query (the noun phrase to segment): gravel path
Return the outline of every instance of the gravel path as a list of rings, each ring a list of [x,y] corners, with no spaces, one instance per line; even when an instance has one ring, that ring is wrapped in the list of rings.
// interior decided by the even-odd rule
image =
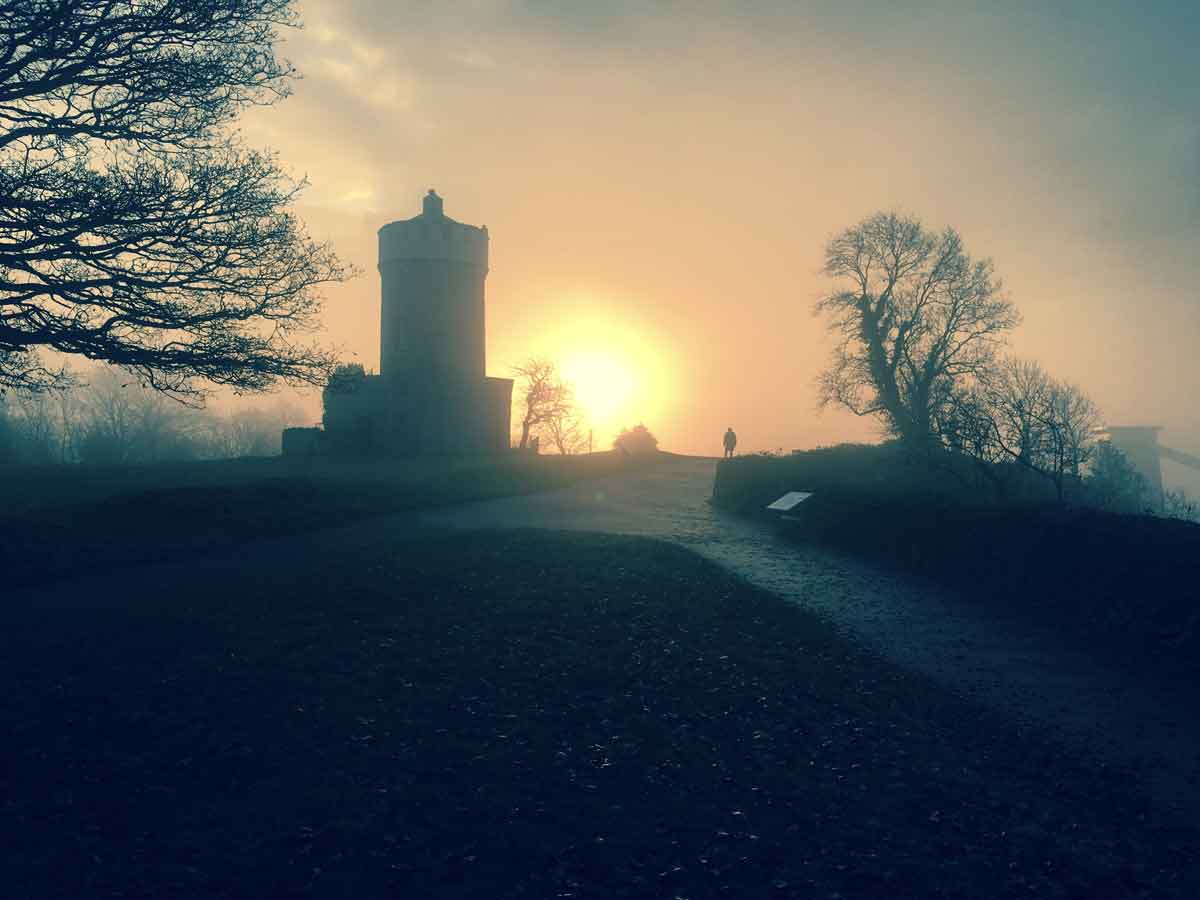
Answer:
[[[939,588],[818,547],[780,541],[768,526],[722,513],[709,504],[715,460],[685,458],[633,474],[582,483],[559,491],[459,506],[422,515],[417,521],[434,528],[461,529],[530,527],[608,532],[661,538],[683,545],[770,592],[819,612],[849,635],[902,665],[926,673],[943,684],[1054,731],[1082,752],[1096,752],[1115,764],[1134,766],[1150,776],[1158,801],[1167,806],[1200,812],[1200,729],[1193,720],[1194,699],[1185,684],[1177,692],[1135,684],[1067,646],[1052,632],[975,607]]]

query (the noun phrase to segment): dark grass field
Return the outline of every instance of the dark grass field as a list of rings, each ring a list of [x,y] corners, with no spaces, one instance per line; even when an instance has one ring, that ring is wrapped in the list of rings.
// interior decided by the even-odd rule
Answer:
[[[1159,818],[1129,775],[1077,760],[1037,733],[1009,724],[855,648],[819,620],[666,543],[616,537],[511,531],[343,548],[334,559],[300,558],[284,572],[230,560],[109,579],[106,591],[4,609],[0,727],[5,735],[0,836],[5,897],[705,898],[816,897],[1156,898],[1197,896],[1196,833]]]
[[[15,588],[132,565],[178,559],[242,546],[266,538],[301,534],[381,515],[551,489],[588,478],[610,475],[671,458],[669,453],[638,459],[609,452],[571,457],[512,455],[503,458],[358,460],[268,458],[108,467],[70,466],[0,468],[0,584]]]

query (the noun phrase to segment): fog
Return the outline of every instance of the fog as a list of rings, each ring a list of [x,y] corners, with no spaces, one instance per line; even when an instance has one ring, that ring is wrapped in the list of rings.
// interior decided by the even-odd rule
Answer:
[[[456,3],[425,9],[380,2],[308,0],[305,27],[284,48],[306,76],[291,99],[245,120],[250,143],[269,145],[311,183],[302,210],[311,228],[364,270],[363,276],[331,292],[325,319],[331,341],[368,368],[378,366],[377,227],[416,214],[424,189],[436,186],[456,220],[489,226],[492,241],[488,296],[488,370],[500,376],[532,350],[566,353],[592,349],[553,343],[579,317],[596,316],[662,352],[663,374],[628,416],[647,419],[666,448],[716,454],[724,427],[736,425],[745,450],[801,447],[877,436],[875,423],[838,413],[816,414],[814,380],[831,346],[811,304],[827,285],[820,271],[825,240],[875,210],[894,208],[918,215],[931,227],[956,226],[973,256],[991,256],[1024,318],[1011,347],[1088,391],[1112,424],[1163,424],[1163,443],[1200,451],[1200,424],[1192,398],[1200,388],[1200,369],[1193,360],[1200,328],[1195,282],[1200,235],[1200,69],[1190,48],[1200,35],[1200,15],[1192,5],[1159,3],[1151,15],[1120,4],[1013,5],[920,4],[904,13],[846,4],[668,4]]]
[[[1022,897],[1200,897],[1200,591],[1200,295],[1200,3],[1092,0],[810,0],[210,0],[0,3],[0,634],[0,729],[10,758],[0,828],[7,896],[824,897]],[[290,97],[260,96],[280,84],[276,49],[304,73]],[[270,34],[295,8],[307,24],[275,48]],[[275,163],[306,185],[295,208]]]

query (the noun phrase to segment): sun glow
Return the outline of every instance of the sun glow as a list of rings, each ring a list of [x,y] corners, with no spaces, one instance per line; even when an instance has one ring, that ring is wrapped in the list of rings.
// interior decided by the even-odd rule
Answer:
[[[628,360],[613,352],[594,350],[583,350],[570,353],[562,358],[560,368],[563,379],[572,386],[576,402],[585,420],[594,428],[600,430],[619,429],[621,417],[629,415],[638,387],[637,368]]]
[[[647,336],[632,327],[621,327],[608,318],[600,320],[574,321],[556,334],[547,337],[545,355],[557,361],[562,379],[572,387],[583,430],[593,432],[595,450],[607,449],[621,429],[643,422],[653,429],[665,412],[665,401],[667,394],[666,363]]]

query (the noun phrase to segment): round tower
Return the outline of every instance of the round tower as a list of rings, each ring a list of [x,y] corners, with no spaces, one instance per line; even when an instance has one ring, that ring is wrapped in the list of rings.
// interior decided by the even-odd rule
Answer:
[[[392,385],[405,384],[409,389],[437,393],[473,389],[485,379],[485,307],[484,284],[488,269],[488,230],[454,221],[444,214],[442,199],[432,188],[425,197],[421,215],[387,224],[379,230],[379,267],[382,285],[380,373]]]

